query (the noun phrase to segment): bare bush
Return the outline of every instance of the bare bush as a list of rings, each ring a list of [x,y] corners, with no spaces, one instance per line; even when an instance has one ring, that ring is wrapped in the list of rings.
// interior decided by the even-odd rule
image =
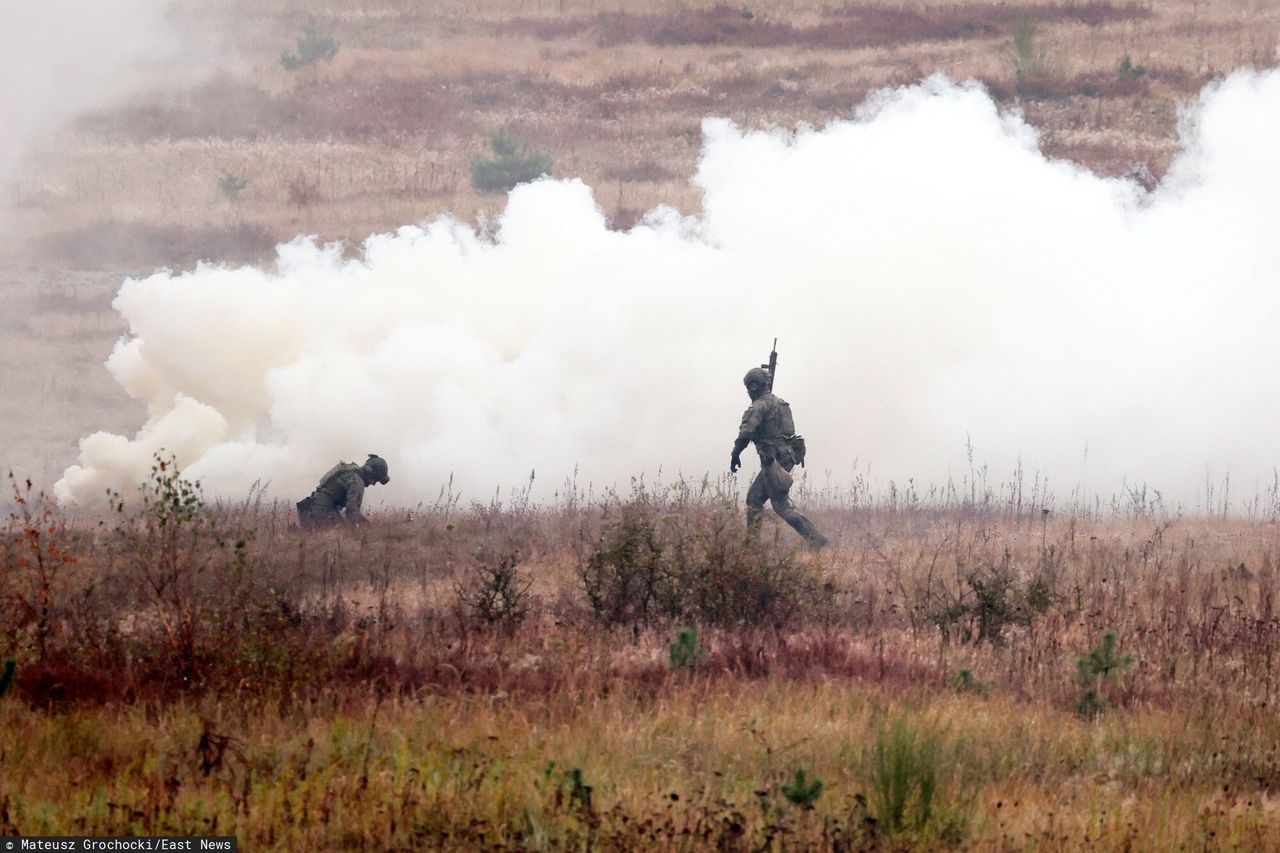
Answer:
[[[578,566],[578,574],[594,614],[606,624],[635,624],[677,620],[719,626],[784,625],[804,611],[808,617],[821,620],[833,597],[833,587],[823,583],[814,566],[800,562],[795,552],[750,536],[731,507],[717,502],[694,512],[672,511],[642,489],[617,508],[592,551]]]
[[[457,598],[464,614],[481,625],[497,626],[510,630],[521,623],[529,613],[531,580],[519,570],[519,553],[512,551],[495,557],[481,553],[477,566],[472,567],[463,581],[456,585]]]
[[[36,493],[29,478],[20,485],[11,471],[8,475],[15,510],[9,516],[0,547],[0,637],[4,644],[0,658],[21,652],[45,659],[49,652],[49,639],[69,602],[66,596],[68,585],[65,573],[68,566],[77,560],[68,547],[69,536],[64,519],[57,511],[52,499],[42,493]]]

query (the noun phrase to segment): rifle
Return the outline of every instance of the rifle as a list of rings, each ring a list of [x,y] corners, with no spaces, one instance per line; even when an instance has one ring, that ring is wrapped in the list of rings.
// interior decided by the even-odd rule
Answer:
[[[805,464],[806,446],[804,438],[798,435],[787,436],[788,441],[791,446],[795,460],[802,468]],[[777,353],[776,348],[777,340],[775,336],[768,363],[761,365],[761,368],[767,370],[769,378],[768,392],[772,393],[777,361]]]
[[[777,338],[775,337],[773,343],[773,347],[767,363],[760,366],[767,371],[769,377],[768,392],[772,393],[777,361],[777,354],[776,350]]]

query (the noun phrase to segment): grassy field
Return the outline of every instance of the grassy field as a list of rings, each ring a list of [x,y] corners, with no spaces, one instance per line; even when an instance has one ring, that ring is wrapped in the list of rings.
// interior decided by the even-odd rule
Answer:
[[[367,0],[359,3],[239,2],[170,4],[171,24],[189,46],[177,68],[156,68],[154,89],[79,118],[32,144],[6,192],[7,220],[0,236],[0,380],[12,405],[0,410],[0,458],[48,485],[75,459],[77,438],[98,428],[126,433],[141,420],[141,406],[121,395],[100,366],[124,328],[108,305],[123,276],[210,259],[231,264],[269,258],[274,244],[303,232],[356,245],[368,235],[449,212],[469,222],[501,211],[505,196],[478,192],[471,186],[471,161],[488,153],[491,135],[503,131],[550,158],[554,176],[583,178],[615,227],[626,227],[659,202],[693,213],[701,201],[690,181],[699,155],[703,117],[726,116],[746,127],[816,125],[847,117],[869,92],[939,73],[984,81],[1004,109],[1021,111],[1040,132],[1043,151],[1105,173],[1159,180],[1175,152],[1178,108],[1212,80],[1240,67],[1274,64],[1273,36],[1280,14],[1274,4],[1180,0],[1159,3],[1063,2],[904,4],[777,2],[764,5],[510,0],[480,3]],[[281,53],[293,51],[310,18],[340,45],[332,61],[287,71]]]
[[[570,2],[416,3],[381,0],[356,4],[266,3],[174,4],[175,25],[205,48],[184,72],[205,82],[84,117],[33,153],[13,189],[24,235],[46,258],[89,268],[258,257],[299,231],[350,241],[447,211],[466,219],[500,210],[503,198],[476,193],[469,182],[471,159],[487,153],[489,136],[504,129],[552,158],[554,175],[584,179],[611,220],[623,227],[659,202],[696,211],[698,194],[690,185],[704,116],[726,116],[746,126],[821,124],[847,116],[875,88],[912,83],[936,72],[984,81],[1007,108],[1021,110],[1041,132],[1044,151],[1114,175],[1142,165],[1158,179],[1175,150],[1176,108],[1212,79],[1236,68],[1274,63],[1272,36],[1280,14],[1271,4],[1224,2],[1062,2],[907,4],[788,2],[753,7],[707,3]],[[292,49],[309,16],[340,45],[333,60],[290,71],[281,65],[281,53]],[[217,187],[224,171],[248,182],[234,202]],[[1030,28],[1026,42],[1015,41],[1020,23]]]
[[[691,485],[551,506],[448,504],[380,516],[370,528],[302,536],[283,509],[250,504],[203,508],[164,470],[153,479],[149,502],[98,521],[66,518],[31,495],[4,538],[3,656],[16,664],[0,706],[0,831],[32,833],[235,833],[249,849],[744,849],[820,848],[1261,849],[1280,843],[1275,667],[1280,540],[1275,520],[1195,520],[1116,515],[1022,515],[1006,507],[895,507],[882,502],[831,504],[814,514],[834,545],[814,554],[772,522],[752,541],[727,495]]]
[[[299,232],[348,241],[448,212],[470,222],[500,212],[505,198],[472,188],[470,166],[501,130],[551,158],[553,175],[583,178],[616,228],[661,202],[694,213],[701,119],[714,114],[754,127],[843,119],[871,91],[940,73],[978,80],[1040,130],[1042,150],[1103,173],[1159,181],[1176,151],[1177,110],[1209,82],[1237,68],[1272,66],[1280,6],[1258,2],[742,3],[567,0],[181,2],[170,13],[195,50],[182,80],[80,118],[34,145],[7,192],[12,216],[0,239],[0,466],[32,474],[35,490],[17,482],[0,556],[0,720],[0,833],[236,833],[245,849],[1049,849],[1262,849],[1280,846],[1276,649],[1280,528],[1259,503],[1249,518],[1170,518],[1139,504],[1028,515],[1000,500],[879,501],[863,493],[804,495],[833,546],[811,554],[770,522],[760,543],[747,541],[733,497],[695,486],[546,505],[452,503],[382,513],[369,528],[302,536],[286,508],[255,504],[200,507],[160,471],[148,505],[101,517],[71,516],[37,497],[75,458],[75,439],[98,428],[126,433],[144,417],[100,367],[123,328],[109,304],[122,276],[201,260],[256,261]],[[290,72],[280,64],[311,17],[341,44],[333,60]]]

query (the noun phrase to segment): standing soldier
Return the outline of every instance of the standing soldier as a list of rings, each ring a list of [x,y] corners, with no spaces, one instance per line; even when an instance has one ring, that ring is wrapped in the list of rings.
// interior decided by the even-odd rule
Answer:
[[[772,393],[770,372],[763,368],[752,368],[743,379],[752,403],[743,415],[738,436],[732,450],[730,470],[735,474],[741,464],[740,453],[753,441],[760,457],[761,469],[749,488],[746,498],[748,530],[758,532],[762,522],[764,504],[769,501],[777,515],[798,532],[812,547],[821,548],[828,540],[817,531],[812,522],[790,502],[789,493],[793,480],[791,471],[797,462],[803,462],[803,441],[796,436],[793,418],[788,404]]]
[[[303,528],[328,528],[344,523],[351,525],[368,523],[361,512],[364,489],[377,483],[385,484],[389,482],[388,466],[385,460],[371,453],[364,464],[340,462],[326,473],[313,493],[297,504],[299,520]]]

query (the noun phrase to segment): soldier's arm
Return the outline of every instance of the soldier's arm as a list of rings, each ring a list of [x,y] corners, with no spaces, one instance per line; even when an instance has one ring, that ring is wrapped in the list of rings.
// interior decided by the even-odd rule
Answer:
[[[734,443],[731,455],[730,470],[735,473],[740,464],[740,455],[750,442],[752,436],[761,424],[763,417],[763,408],[757,400],[743,414],[738,435]]]
[[[361,510],[365,486],[362,478],[357,474],[353,474],[343,480],[346,490],[345,518],[348,524],[357,524],[366,522]]]
[[[760,426],[763,420],[765,413],[764,401],[760,400],[754,402],[743,414],[737,439],[735,443],[735,448],[744,449]]]

